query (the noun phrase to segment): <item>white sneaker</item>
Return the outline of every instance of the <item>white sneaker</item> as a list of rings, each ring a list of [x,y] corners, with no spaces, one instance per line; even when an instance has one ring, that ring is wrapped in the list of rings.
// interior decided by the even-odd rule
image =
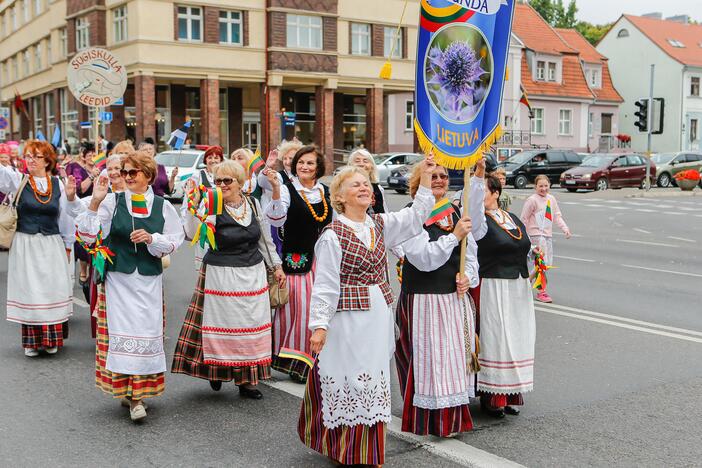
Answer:
[[[147,416],[146,409],[145,410],[143,403],[142,405],[141,403],[131,408],[130,409],[130,417],[132,421],[138,421],[145,418]]]
[[[47,354],[51,354],[52,355],[57,353],[58,349],[58,347],[49,347],[51,348],[46,348],[45,351]]]
[[[38,350],[30,348],[25,348],[24,351],[25,356],[30,357],[37,357],[39,354]]]
[[[123,407],[130,408],[131,406],[131,400],[125,397],[121,399],[121,404]],[[147,408],[148,410],[148,406],[146,402],[144,401],[143,400],[141,404],[144,406],[145,411]]]

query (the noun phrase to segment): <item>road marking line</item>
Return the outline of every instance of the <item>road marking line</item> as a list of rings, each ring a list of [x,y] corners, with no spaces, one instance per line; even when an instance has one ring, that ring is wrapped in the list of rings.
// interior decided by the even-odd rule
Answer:
[[[586,204],[582,206],[584,206],[596,208],[603,208],[604,206],[605,205],[597,204]]]
[[[694,240],[680,237],[672,236],[668,236],[669,239],[677,240],[685,242],[696,243],[696,241]]]
[[[616,239],[617,242],[629,243],[647,245],[665,247],[675,248],[679,248],[679,246],[672,244],[661,243],[642,241],[632,240],[620,239]]]
[[[509,460],[477,448],[455,439],[444,439],[436,437],[423,437],[401,431],[401,419],[392,415],[392,422],[386,426],[389,433],[403,440],[414,444],[430,452],[453,461],[464,466],[480,468],[502,467],[509,468],[517,468],[523,466]],[[304,396],[305,386],[286,380],[279,381],[270,379],[261,383],[302,399]]]
[[[552,314],[603,324],[642,332],[676,339],[698,343],[702,343],[702,338],[698,338],[646,328],[640,326],[630,325],[623,323],[603,319],[595,317],[591,317],[582,315],[553,309],[547,309],[536,305],[535,310]]]
[[[73,303],[78,306],[88,308],[90,307],[88,303],[78,298],[74,297],[73,298]]]
[[[633,228],[634,231],[645,234],[651,234],[651,232],[643,229],[637,228]]]
[[[621,266],[628,268],[645,270],[650,271],[666,273],[680,275],[684,276],[697,277],[702,278],[702,274],[691,273],[660,269],[640,266],[622,264]]]
[[[628,210],[631,208],[619,206],[609,206],[608,209],[621,210]]]
[[[558,256],[554,255],[554,258],[561,259],[563,259],[577,261],[592,263],[593,263],[597,262],[595,260],[585,259],[574,257],[562,256]]]
[[[649,209],[636,208],[635,211],[642,212],[650,213],[654,213],[658,211]]]
[[[539,303],[538,306],[556,309],[560,309],[576,313],[580,313],[613,320],[635,324],[656,329],[664,330],[684,334],[702,337],[702,332],[693,330],[675,327],[644,321],[613,315],[606,314],[582,309],[549,303]]]

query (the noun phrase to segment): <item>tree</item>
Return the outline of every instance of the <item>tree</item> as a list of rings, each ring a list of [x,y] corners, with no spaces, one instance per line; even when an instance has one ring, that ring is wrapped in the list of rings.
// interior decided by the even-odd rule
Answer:
[[[577,21],[576,16],[578,9],[575,0],[569,0],[567,8],[562,0],[530,0],[529,5],[537,11],[547,23],[554,27],[561,28],[571,29],[575,28],[593,45],[597,43],[611,27],[612,23],[601,25],[596,25],[583,21]]]
[[[551,0],[530,0],[529,5],[534,8],[547,23],[552,24],[555,18],[555,7]]]
[[[587,39],[591,44],[596,45],[599,41],[609,30],[614,23],[610,23],[602,25],[596,25],[583,21],[581,21],[576,24],[575,29]]]
[[[577,24],[576,14],[578,10],[575,0],[571,0],[566,9],[564,6],[562,0],[558,0],[555,8],[556,14],[554,20],[554,26],[561,28],[573,29]]]

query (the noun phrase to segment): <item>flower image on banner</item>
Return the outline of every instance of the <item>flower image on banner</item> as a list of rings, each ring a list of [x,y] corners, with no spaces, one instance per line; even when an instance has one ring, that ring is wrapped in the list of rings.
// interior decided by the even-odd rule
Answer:
[[[433,150],[438,163],[449,168],[460,169],[470,168],[501,135],[500,118],[502,95],[505,78],[515,0],[421,0],[416,79],[415,101],[416,109],[415,128],[420,145],[425,153]]]

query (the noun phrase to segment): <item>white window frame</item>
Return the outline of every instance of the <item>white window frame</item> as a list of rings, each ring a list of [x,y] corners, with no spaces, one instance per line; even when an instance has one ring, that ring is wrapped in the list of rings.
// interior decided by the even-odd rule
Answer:
[[[414,100],[405,100],[405,131],[410,132],[414,130]]]
[[[179,26],[178,35],[178,41],[195,42],[203,42],[203,22],[204,24],[203,8],[194,6],[177,5],[177,18]],[[199,39],[193,39],[193,22],[198,20],[199,24],[198,32],[199,34]],[[180,23],[181,18],[186,21],[186,29],[185,38],[181,38]],[[183,8],[187,10],[184,13],[180,11]],[[193,13],[197,10],[197,14]]]
[[[594,136],[593,130],[594,128],[594,114],[593,112],[589,112],[588,119],[588,138],[590,138]]]
[[[51,67],[53,59],[52,56],[52,40],[51,36],[48,36],[46,40],[47,50],[46,48],[47,58],[47,67]]]
[[[63,58],[68,56],[68,45],[67,28],[63,28],[59,29],[59,41],[61,57]]]
[[[558,136],[573,136],[573,113],[572,109],[559,109],[559,121]],[[563,117],[567,114],[567,118]]]
[[[128,5],[124,4],[112,10],[113,26],[113,39],[114,43],[120,43],[128,40]]]
[[[690,120],[689,127],[690,125],[689,134],[689,139],[690,143],[692,143],[699,140],[699,119],[690,119]]]
[[[690,96],[695,97],[700,97],[700,91],[701,81],[702,81],[699,76],[692,76],[690,82]],[[696,80],[696,93],[692,92],[694,91],[695,82]]]
[[[40,42],[35,45],[34,50],[34,60],[35,72],[44,69],[43,65],[43,61],[42,52],[41,42]]]
[[[553,62],[548,62],[547,68],[548,70],[548,81],[554,82],[557,81],[557,67],[558,69],[557,63]]]
[[[371,25],[367,23],[359,23],[351,22],[351,55],[371,56]]]
[[[544,135],[545,120],[544,115],[545,117],[545,112],[544,108],[533,107],[533,117],[531,120],[531,133],[537,135]]]
[[[546,62],[540,60],[536,62],[536,80],[545,81],[546,73]]]
[[[9,59],[12,66],[13,80],[14,81],[18,81],[19,79],[19,56],[18,56],[13,59],[11,58]]]
[[[384,51],[383,53],[384,57],[389,58],[392,46],[393,38],[397,30],[397,27],[384,26],[384,38],[383,42],[384,46]],[[393,58],[403,58],[403,39],[404,29],[400,27],[396,40],[395,49],[393,53]]]
[[[220,39],[219,44],[236,45],[243,46],[243,12],[236,10],[219,10],[218,27],[218,35]],[[239,40],[234,42],[233,38],[234,27],[238,27],[239,31]],[[221,41],[221,28],[226,27],[226,41]],[[238,15],[238,18],[234,18],[234,15]],[[223,19],[222,14],[226,14]]]
[[[38,99],[36,98],[32,100],[32,104],[34,121],[34,136],[36,137],[38,131],[43,131],[43,127],[42,104],[41,100],[42,98],[41,94]]]
[[[30,22],[31,20],[31,13],[30,0],[23,0],[22,3],[23,19],[25,24]]]
[[[35,16],[37,16],[41,14],[44,10],[44,0],[34,0],[34,12]]]
[[[25,49],[22,54],[23,64],[23,77],[27,77],[30,76],[31,72],[30,59],[30,54],[28,49]]]
[[[86,17],[81,17],[76,19],[75,27],[76,33],[76,50],[81,51],[86,49],[90,47],[90,23]]]
[[[323,32],[323,19],[319,16],[288,14],[286,16],[286,44],[288,48],[322,50],[324,45]]]
[[[599,88],[600,86],[599,72],[597,69],[594,69],[590,70],[590,84],[592,88]]]
[[[18,28],[17,9],[20,7],[17,5],[14,7],[9,9],[10,13],[10,18],[12,27],[12,31],[16,31]]]

